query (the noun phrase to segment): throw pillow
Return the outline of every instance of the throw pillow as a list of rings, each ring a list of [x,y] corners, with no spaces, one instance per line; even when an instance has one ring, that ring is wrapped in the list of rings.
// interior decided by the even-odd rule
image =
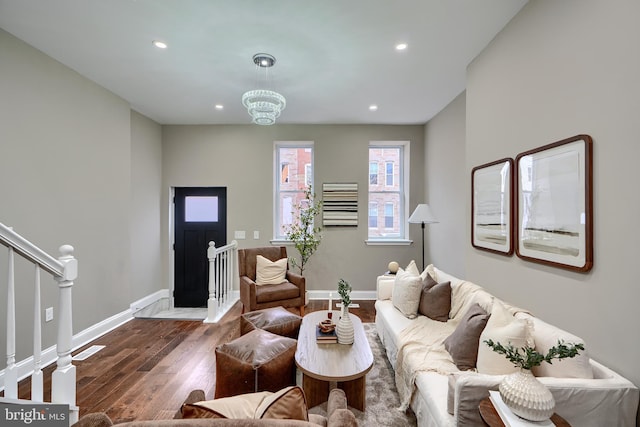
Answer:
[[[405,269],[405,270],[413,275],[420,275],[420,273],[415,262],[415,260],[412,260]]]
[[[474,303],[465,314],[452,334],[444,340],[445,347],[452,357],[454,364],[461,370],[471,370],[475,368],[477,359],[480,336],[487,323],[489,316],[479,304]]]
[[[552,364],[544,362],[539,366],[533,368],[532,373],[536,376],[567,378],[576,378],[593,379],[593,370],[590,363],[590,359],[585,344],[585,350],[575,357],[558,360],[554,360]],[[544,322],[537,318],[532,318],[533,324],[533,333],[535,344],[535,349],[542,354],[546,354],[551,347],[557,345],[559,339],[568,344],[584,343],[584,340],[579,337]]]
[[[445,322],[449,320],[449,313],[451,306],[451,289],[450,282],[438,283],[428,274],[427,275],[426,280],[421,292],[420,300],[418,309],[418,313],[437,321]]]
[[[182,407],[182,418],[227,418],[231,419],[254,418],[255,409],[266,398],[274,393],[270,392],[259,392],[257,393],[251,393],[230,397],[198,402],[191,404],[184,404]]]
[[[305,395],[302,389],[297,386],[289,386],[265,398],[255,412],[254,419],[291,419],[308,421],[308,413]]]
[[[495,375],[506,375],[520,370],[503,355],[495,352],[484,341],[490,339],[505,346],[511,344],[516,348],[520,348],[527,345],[532,346],[528,324],[525,319],[516,319],[500,300],[494,299],[491,311],[491,315],[487,323],[485,328],[480,336],[477,360],[477,369],[479,373]]]
[[[414,274],[408,271],[401,269],[399,269],[396,275],[395,281],[392,293],[392,303],[400,312],[408,318],[415,318],[417,315],[418,307],[420,300],[420,296],[422,289],[422,282],[418,274]]]
[[[286,272],[288,260],[287,258],[283,258],[276,261],[272,261],[260,255],[257,255],[256,260],[256,285],[275,284],[279,284],[285,281]]]

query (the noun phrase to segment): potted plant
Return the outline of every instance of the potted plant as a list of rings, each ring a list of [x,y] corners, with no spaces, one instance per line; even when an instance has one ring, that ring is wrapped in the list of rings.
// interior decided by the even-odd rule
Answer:
[[[293,268],[298,268],[301,276],[310,258],[316,251],[321,241],[320,227],[316,227],[314,223],[315,218],[321,211],[322,202],[315,199],[317,198],[310,184],[304,191],[305,199],[301,201],[297,204],[293,213],[294,218],[291,224],[286,228],[285,233],[287,239],[291,241],[299,254],[300,258],[299,260],[292,255],[289,259]]]
[[[554,359],[561,360],[565,358],[572,358],[578,355],[580,351],[584,351],[584,344],[566,344],[561,339],[543,355],[532,347],[528,346],[517,348],[510,344],[506,346],[489,339],[483,342],[494,351],[503,355],[520,370],[505,377],[499,386],[500,395],[507,406],[517,415],[530,421],[542,421],[547,419],[554,413],[555,402],[551,393],[531,372],[532,368],[544,362],[551,364]]]
[[[350,318],[348,308],[351,303],[350,293],[352,289],[351,285],[343,279],[340,279],[338,283],[338,292],[340,296],[342,304],[341,317],[337,324],[336,333],[339,344],[352,344],[354,341],[354,330],[352,322]]]

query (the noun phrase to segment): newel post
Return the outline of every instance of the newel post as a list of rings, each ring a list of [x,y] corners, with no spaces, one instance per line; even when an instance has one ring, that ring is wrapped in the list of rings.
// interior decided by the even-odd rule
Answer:
[[[76,377],[75,366],[72,365],[72,358],[71,354],[72,346],[72,291],[73,281],[77,278],[78,268],[77,260],[73,256],[74,247],[68,245],[64,245],[59,248],[61,255],[58,259],[64,266],[63,277],[56,278],[59,288],[59,302],[58,307],[59,317],[57,343],[57,367],[52,376],[52,403],[61,403],[75,406],[76,402]]]
[[[207,317],[204,321],[204,323],[213,323],[216,318],[218,310],[218,306],[216,298],[216,251],[215,242],[211,241],[210,240],[207,255],[209,262],[209,281],[208,285],[209,297],[207,303]]]

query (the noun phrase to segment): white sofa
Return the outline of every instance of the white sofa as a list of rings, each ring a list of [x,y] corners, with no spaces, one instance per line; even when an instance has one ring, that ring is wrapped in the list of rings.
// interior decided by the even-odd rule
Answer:
[[[551,391],[556,401],[556,412],[574,426],[605,426],[636,426],[636,413],[638,409],[639,391],[631,382],[588,356],[588,345],[584,344],[587,350],[576,358],[557,361],[539,378]],[[486,374],[475,371],[459,371],[451,359],[441,363],[452,365],[451,369],[425,369],[424,365],[416,372],[409,404],[416,415],[419,427],[430,426],[484,426],[477,408],[481,400],[488,396],[488,390],[496,390],[504,375]],[[376,324],[378,334],[385,348],[389,360],[396,373],[396,380],[399,390],[397,364],[398,351],[406,346],[402,354],[408,353],[410,345],[415,351],[415,339],[410,343],[402,342],[411,326],[419,323],[427,335],[432,331],[452,333],[471,304],[478,303],[489,314],[496,298],[478,285],[454,277],[430,265],[422,275],[429,273],[437,283],[449,281],[451,285],[451,301],[450,320],[440,322],[419,316],[411,320],[393,305],[392,296],[396,280],[395,276],[380,276],[377,281]],[[546,323],[526,312],[504,303],[502,307],[506,307],[519,319],[525,319],[532,328],[529,333],[536,342],[563,339],[567,342],[581,341],[578,337]],[[430,352],[433,347],[441,347],[438,351],[447,353],[442,342],[430,342],[426,352]],[[403,357],[403,372],[412,369],[410,365],[415,358]]]

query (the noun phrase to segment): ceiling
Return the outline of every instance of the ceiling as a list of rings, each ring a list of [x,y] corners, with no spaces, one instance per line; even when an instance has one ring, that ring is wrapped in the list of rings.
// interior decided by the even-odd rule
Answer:
[[[287,97],[287,106],[277,123],[316,124],[424,124],[465,89],[466,67],[525,4],[526,0],[207,0],[0,0],[0,27],[126,100],[132,108],[162,124],[248,124],[251,120],[241,103],[241,94],[265,82],[251,59],[255,53],[265,52],[275,56],[277,63],[270,70],[270,87]],[[162,50],[152,45],[153,40],[165,41],[169,48]],[[405,51],[397,51],[394,46],[401,42],[409,44]],[[378,105],[377,111],[369,111],[370,104]],[[216,104],[224,105],[222,110],[215,109]]]

